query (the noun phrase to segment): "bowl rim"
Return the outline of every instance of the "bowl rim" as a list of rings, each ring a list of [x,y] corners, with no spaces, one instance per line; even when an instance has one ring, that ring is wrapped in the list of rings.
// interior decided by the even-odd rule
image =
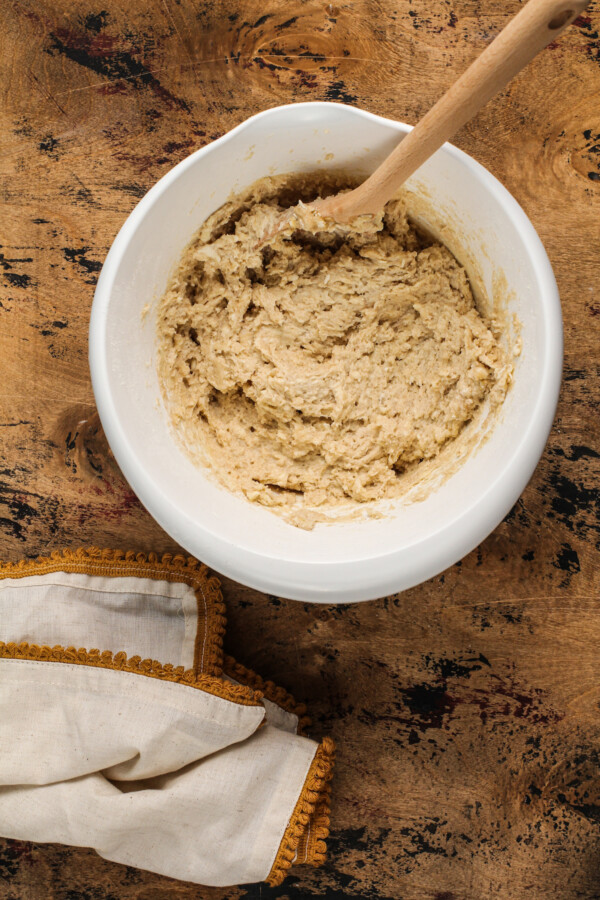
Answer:
[[[93,389],[100,418],[108,441],[123,474],[150,514],[175,540],[218,571],[253,588],[287,598],[313,602],[345,603],[373,599],[409,588],[437,574],[473,550],[496,527],[513,506],[530,479],[543,452],[553,422],[562,377],[563,333],[559,293],[551,264],[535,228],[515,198],[484,166],[448,142],[438,152],[448,153],[464,165],[496,199],[515,226],[531,259],[544,301],[545,354],[540,387],[528,424],[499,474],[461,512],[458,518],[414,543],[393,551],[345,562],[288,560],[231,544],[181,511],[158,485],[146,475],[130,445],[115,407],[109,386],[106,333],[109,302],[116,275],[133,234],[156,201],[186,169],[258,121],[309,108],[327,114],[330,109],[384,124],[406,134],[412,126],[349,105],[324,101],[311,101],[272,107],[248,118],[220,137],[192,153],[162,176],[136,205],[123,224],[109,249],[95,291],[89,326],[89,359]],[[439,549],[419,561],[415,546],[424,546],[435,539]]]

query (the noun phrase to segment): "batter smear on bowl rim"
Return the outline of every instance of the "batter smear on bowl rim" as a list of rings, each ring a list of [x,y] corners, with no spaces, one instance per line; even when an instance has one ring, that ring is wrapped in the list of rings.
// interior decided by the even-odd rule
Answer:
[[[512,376],[512,363],[496,324],[479,314],[465,270],[445,246],[422,233],[408,218],[403,198],[389,201],[381,217],[366,217],[330,230],[313,213],[263,244],[262,240],[286,208],[350,184],[322,174],[264,178],[211,214],[187,247],[158,307],[159,377],[172,422],[182,445],[197,464],[209,467],[223,486],[284,515],[290,523],[306,527],[316,521],[310,512],[400,496],[405,475],[457,437],[485,401],[501,404]]]

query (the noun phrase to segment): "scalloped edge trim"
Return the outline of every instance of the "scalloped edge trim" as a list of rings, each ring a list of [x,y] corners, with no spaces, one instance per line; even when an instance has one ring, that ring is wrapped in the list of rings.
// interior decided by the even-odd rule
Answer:
[[[325,861],[327,852],[326,841],[329,835],[330,816],[329,818],[330,782],[332,777],[335,755],[335,746],[332,738],[325,738],[318,747],[310,767],[301,792],[280,844],[277,854],[266,881],[272,887],[280,885],[284,880],[293,864],[307,863],[316,866],[320,865]],[[305,851],[303,860],[298,858],[298,852],[301,842]]]
[[[315,807],[314,814],[310,821],[310,825],[305,831],[301,837],[297,847],[293,866],[305,864],[317,867],[325,863],[327,848],[325,842],[329,833],[329,824],[331,785],[329,781],[324,787],[320,798]]]
[[[245,685],[259,692],[268,700],[275,704],[285,711],[297,716],[298,720],[297,731],[298,735],[304,735],[312,723],[311,719],[307,714],[306,704],[297,702],[291,693],[269,680],[265,680],[255,672],[237,661],[231,656],[225,655],[223,661],[223,669],[224,673]]]
[[[19,644],[0,642],[0,658],[6,659],[63,663],[113,670],[145,676],[189,686],[240,705],[249,706],[262,706],[262,695],[244,685],[235,685],[206,674],[197,675],[194,670],[185,670],[183,666],[175,667],[170,664],[162,664],[155,660],[133,656],[128,658],[125,652],[114,653],[95,649],[87,650],[83,648],[39,645],[23,642]]]
[[[126,576],[150,577],[156,580],[184,583],[194,589],[198,606],[198,624],[194,652],[194,673],[218,677],[223,673],[223,638],[226,626],[225,607],[218,578],[210,574],[206,566],[194,558],[166,553],[159,557],[157,554],[92,547],[73,550],[65,549],[52,552],[49,557],[39,557],[33,560],[23,559],[17,562],[0,564],[0,578],[20,578],[60,571],[113,577]],[[204,644],[204,666],[200,672],[201,649]]]

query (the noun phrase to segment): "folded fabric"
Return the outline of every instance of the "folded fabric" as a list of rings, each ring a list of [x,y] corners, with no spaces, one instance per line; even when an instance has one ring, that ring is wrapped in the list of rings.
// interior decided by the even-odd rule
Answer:
[[[320,745],[301,734],[307,724],[306,711],[289,694],[222,654],[225,613],[218,580],[195,560],[169,554],[162,557],[91,548],[0,567],[0,835],[10,838],[93,847],[104,858],[205,885],[224,886],[265,880],[272,885],[280,884],[292,864],[320,864],[325,858],[333,745],[327,738]]]

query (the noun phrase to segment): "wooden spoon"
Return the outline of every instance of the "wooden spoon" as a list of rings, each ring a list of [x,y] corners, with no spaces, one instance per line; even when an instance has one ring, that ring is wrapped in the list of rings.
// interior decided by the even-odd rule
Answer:
[[[399,144],[369,178],[354,190],[315,201],[310,204],[288,210],[264,239],[263,243],[294,223],[294,218],[300,223],[307,210],[316,212],[318,216],[339,223],[347,223],[359,215],[379,213],[404,182],[463,125],[469,120],[548,44],[559,36],[588,5],[589,0],[530,0]]]

